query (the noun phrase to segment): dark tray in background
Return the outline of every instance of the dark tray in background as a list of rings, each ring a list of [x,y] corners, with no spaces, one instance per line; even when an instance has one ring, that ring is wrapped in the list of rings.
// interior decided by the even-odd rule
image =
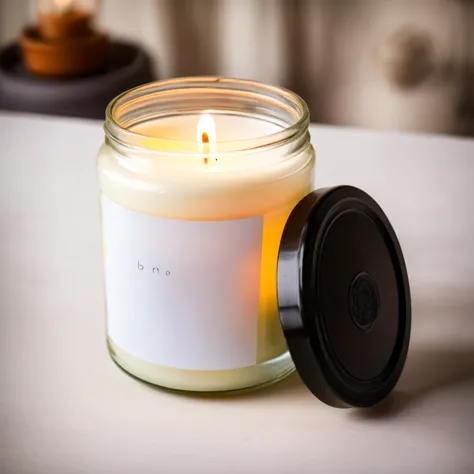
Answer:
[[[155,80],[153,69],[149,56],[139,47],[130,43],[114,41],[109,46],[107,67],[102,73],[91,76],[61,79],[33,77],[24,67],[21,54],[21,50],[18,44],[12,44],[0,50],[0,109],[55,115],[100,119],[104,118],[106,105],[117,95],[135,86]]]

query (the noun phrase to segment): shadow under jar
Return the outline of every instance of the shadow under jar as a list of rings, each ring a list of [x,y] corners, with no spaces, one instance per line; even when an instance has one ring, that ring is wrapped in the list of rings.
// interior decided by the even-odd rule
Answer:
[[[105,125],[106,139],[98,158],[103,232],[108,348],[115,362],[134,376],[154,384],[176,390],[203,392],[228,392],[268,385],[290,374],[296,368],[304,383],[319,399],[334,407],[372,406],[390,394],[403,369],[408,350],[411,321],[410,291],[403,255],[393,228],[377,203],[359,188],[344,186],[311,191],[315,155],[310,141],[308,108],[301,98],[286,89],[249,81],[219,78],[184,78],[144,85],[122,94],[108,106]]]

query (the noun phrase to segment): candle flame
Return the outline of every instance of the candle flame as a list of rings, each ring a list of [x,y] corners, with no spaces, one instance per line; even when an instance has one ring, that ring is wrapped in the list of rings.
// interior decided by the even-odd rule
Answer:
[[[203,114],[200,119],[197,126],[197,141],[204,143],[211,143],[216,141],[216,128],[215,123],[212,117],[208,114]]]
[[[71,3],[75,0],[54,0],[55,5],[60,8],[67,8],[71,6]]]
[[[215,122],[209,114],[203,114],[200,119],[198,123],[197,130],[197,141],[203,143],[203,152],[208,153],[210,149],[210,142],[216,142],[216,129]],[[204,158],[204,164],[208,164],[208,158],[206,155]]]
[[[62,12],[66,11],[67,10],[71,7],[74,0],[54,0],[53,2],[56,9]]]

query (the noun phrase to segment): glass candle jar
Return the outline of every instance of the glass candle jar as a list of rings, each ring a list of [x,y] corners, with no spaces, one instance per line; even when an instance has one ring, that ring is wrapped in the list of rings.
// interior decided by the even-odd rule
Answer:
[[[103,229],[108,349],[115,362],[136,377],[166,388],[191,391],[231,391],[272,383],[295,370],[280,325],[276,287],[278,254],[282,233],[289,214],[298,202],[311,191],[315,157],[308,132],[309,116],[307,107],[301,98],[287,90],[250,81],[216,78],[189,78],[158,82],[133,89],[119,96],[108,106],[105,127],[106,139],[98,158]]]

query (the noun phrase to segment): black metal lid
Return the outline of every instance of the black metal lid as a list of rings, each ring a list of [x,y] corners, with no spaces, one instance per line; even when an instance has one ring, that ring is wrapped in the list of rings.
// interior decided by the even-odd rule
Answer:
[[[280,246],[278,266],[278,294],[280,319],[292,358],[303,381],[313,394],[327,404],[336,407],[367,407],[378,403],[392,391],[402,371],[406,359],[410,337],[411,311],[409,284],[402,252],[395,233],[383,211],[371,197],[359,189],[348,185],[314,191],[299,202],[292,212],[286,224]]]

